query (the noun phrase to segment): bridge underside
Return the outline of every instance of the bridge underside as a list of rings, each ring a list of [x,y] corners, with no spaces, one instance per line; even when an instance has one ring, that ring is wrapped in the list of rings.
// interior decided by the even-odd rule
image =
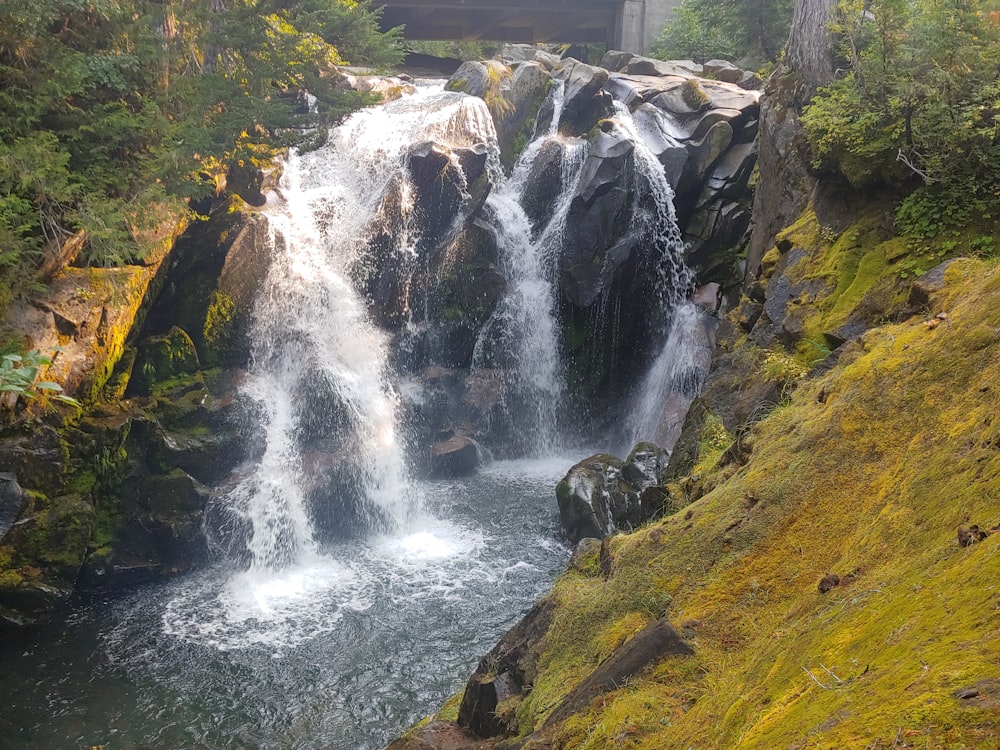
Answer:
[[[542,0],[467,0],[435,2],[431,0],[391,0],[385,8],[382,20],[383,29],[405,24],[405,36],[409,39],[485,40],[515,42],[598,43],[613,45],[617,35],[620,3],[613,0]]]

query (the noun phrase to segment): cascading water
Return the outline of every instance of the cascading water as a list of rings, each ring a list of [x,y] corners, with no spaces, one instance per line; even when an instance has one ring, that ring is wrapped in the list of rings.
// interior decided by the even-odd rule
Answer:
[[[701,390],[710,367],[714,328],[705,323],[703,311],[686,300],[694,282],[694,275],[684,262],[684,247],[673,206],[674,192],[660,163],[647,145],[648,135],[637,123],[626,106],[615,101],[615,120],[635,145],[637,184],[640,180],[653,197],[653,212],[637,212],[633,221],[634,231],[643,232],[642,223],[660,255],[655,266],[659,277],[655,288],[658,299],[658,320],[653,332],[654,346],[658,340],[659,352],[639,386],[629,422],[631,426],[630,443],[651,440],[671,449],[679,436],[688,407]]]
[[[559,81],[551,93],[555,115],[547,132],[533,140],[521,155],[511,174],[488,199],[509,290],[479,336],[473,360],[474,367],[481,369],[498,364],[503,375],[503,393],[505,416],[508,423],[516,426],[509,441],[518,454],[551,454],[560,448],[558,423],[565,396],[565,374],[560,342],[555,276],[568,205],[586,155],[583,141],[561,138],[557,131],[559,114],[562,110],[565,86]],[[556,144],[562,153],[560,198],[551,217],[538,228],[534,227],[523,206],[524,194],[533,165],[546,144]]]
[[[260,424],[248,437],[254,462],[221,498],[236,534],[245,529],[246,567],[223,561],[197,574],[150,586],[111,604],[80,609],[68,629],[45,634],[10,664],[0,663],[0,683],[19,686],[5,695],[15,748],[86,746],[375,749],[456,692],[475,662],[564,567],[568,552],[557,537],[552,488],[579,454],[538,461],[498,462],[463,480],[429,482],[409,475],[388,335],[376,324],[358,279],[367,279],[368,229],[388,193],[395,190],[399,213],[383,262],[418,271],[424,249],[416,192],[405,167],[408,151],[417,142],[434,141],[461,148],[486,143],[494,190],[485,211],[497,236],[508,293],[476,344],[476,365],[505,371],[512,429],[530,438],[515,447],[524,453],[551,450],[567,426],[559,421],[567,389],[557,286],[571,203],[591,150],[586,141],[557,135],[562,87],[556,84],[552,127],[529,146],[508,181],[499,176],[494,125],[482,100],[432,89],[352,116],[316,153],[290,156],[280,191],[265,208],[274,236],[272,264],[255,312],[253,361],[241,394]],[[672,214],[670,188],[627,112],[620,110],[615,125],[636,142],[633,191],[648,198],[636,203],[629,224],[646,242],[664,323],[648,334],[648,346],[668,340],[647,379],[641,401],[660,408],[675,387],[693,383],[676,352],[684,350],[689,308],[680,303],[690,283]],[[528,210],[529,176],[545,148],[558,148],[560,193],[540,216]],[[356,523],[364,533],[324,539],[316,530],[323,505],[334,502],[335,522]],[[417,316],[412,306],[403,309],[402,330]]]
[[[328,144],[312,154],[291,154],[286,163],[279,196],[272,195],[266,210],[274,239],[273,261],[254,315],[253,364],[244,394],[255,402],[265,448],[252,473],[229,494],[228,501],[242,512],[253,528],[249,545],[254,567],[276,568],[314,549],[306,498],[324,490],[304,486],[329,464],[342,471],[348,454],[347,480],[358,488],[362,526],[370,530],[394,531],[419,509],[419,498],[407,481],[404,453],[395,414],[397,398],[389,379],[387,336],[369,320],[366,302],[354,287],[350,274],[363,259],[365,229],[392,179],[406,174],[402,160],[407,148],[423,139],[441,138],[459,146],[496,138],[489,114],[479,100],[437,92],[357,114],[331,134]],[[408,180],[402,179],[400,208],[404,221],[395,252],[404,262],[412,261],[417,237],[406,230],[406,220],[415,208]]]

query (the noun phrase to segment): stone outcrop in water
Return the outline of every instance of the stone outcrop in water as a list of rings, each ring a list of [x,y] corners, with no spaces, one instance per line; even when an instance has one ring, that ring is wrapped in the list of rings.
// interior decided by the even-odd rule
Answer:
[[[659,516],[669,507],[669,497],[665,488],[660,486],[668,465],[669,453],[653,443],[640,443],[634,447],[625,461],[606,454],[599,454],[586,459],[573,466],[556,488],[562,530],[568,540],[574,544],[585,538],[607,538],[618,531],[631,531],[641,524]]]

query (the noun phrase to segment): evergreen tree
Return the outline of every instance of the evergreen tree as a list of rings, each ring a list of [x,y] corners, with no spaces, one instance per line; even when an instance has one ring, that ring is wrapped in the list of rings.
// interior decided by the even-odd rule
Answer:
[[[920,187],[905,200],[898,216],[904,229],[924,237],[968,220],[975,212],[990,213],[1000,197],[1000,29],[990,18],[988,3],[977,0],[840,0],[833,29],[841,41],[842,75],[815,96],[803,119],[817,168],[839,172],[858,188],[915,179]]]
[[[357,0],[5,0],[0,5],[0,311],[17,288],[25,288],[42,253],[82,230],[87,238],[82,259],[99,265],[133,261],[141,250],[135,239],[145,226],[182,211],[187,200],[209,194],[214,188],[213,177],[235,163],[258,165],[270,161],[279,149],[301,142],[311,128],[323,129],[371,99],[366,95],[338,89],[334,66],[347,62],[385,66],[398,62],[402,54],[398,31],[383,35],[378,29],[379,14]]]
[[[792,13],[793,0],[683,0],[655,44],[653,54],[662,59],[690,59],[701,62],[716,58],[738,61],[745,66],[754,67],[778,61],[789,32]]]

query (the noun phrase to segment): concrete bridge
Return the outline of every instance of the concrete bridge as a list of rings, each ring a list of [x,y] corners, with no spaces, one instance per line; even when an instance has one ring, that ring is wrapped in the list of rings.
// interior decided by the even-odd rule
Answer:
[[[375,7],[384,6],[383,28],[406,25],[405,36],[409,39],[440,40],[478,40],[539,43],[599,43],[615,49],[646,54],[680,0],[376,0]]]

